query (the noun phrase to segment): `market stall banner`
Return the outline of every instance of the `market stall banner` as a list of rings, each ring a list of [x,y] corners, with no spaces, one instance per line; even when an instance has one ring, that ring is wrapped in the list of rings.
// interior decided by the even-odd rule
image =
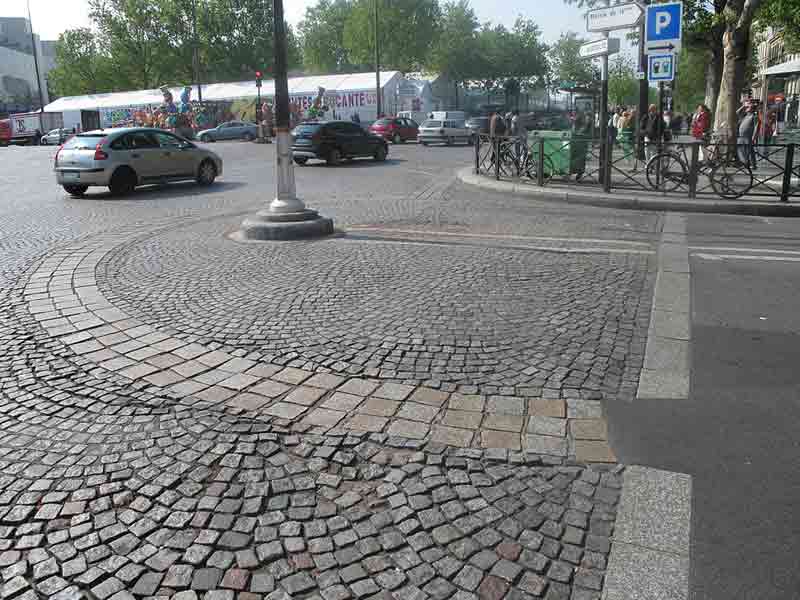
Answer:
[[[326,105],[330,108],[356,108],[377,105],[375,92],[363,92],[327,92],[324,97]],[[306,110],[313,105],[315,94],[302,94],[298,95],[290,95],[291,101],[299,105],[302,110]]]

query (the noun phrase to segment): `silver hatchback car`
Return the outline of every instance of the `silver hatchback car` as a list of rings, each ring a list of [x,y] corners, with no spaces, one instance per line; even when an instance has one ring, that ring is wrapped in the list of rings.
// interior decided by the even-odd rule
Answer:
[[[139,185],[169,181],[195,179],[200,185],[210,185],[223,171],[222,159],[217,155],[169,132],[151,128],[120,128],[80,133],[67,140],[56,153],[54,164],[57,182],[71,195],[82,196],[90,186],[107,186],[115,196],[129,194]]]

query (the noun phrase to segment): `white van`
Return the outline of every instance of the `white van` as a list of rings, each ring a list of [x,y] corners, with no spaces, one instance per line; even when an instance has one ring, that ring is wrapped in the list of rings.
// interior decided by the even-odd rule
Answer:
[[[441,143],[449,146],[459,142],[468,144],[472,144],[474,140],[474,133],[467,127],[464,120],[444,119],[434,119],[425,120],[420,127],[418,133],[418,142],[424,146],[434,143]]]
[[[434,111],[429,118],[433,120],[445,120],[466,121],[467,117],[466,112],[462,111]]]

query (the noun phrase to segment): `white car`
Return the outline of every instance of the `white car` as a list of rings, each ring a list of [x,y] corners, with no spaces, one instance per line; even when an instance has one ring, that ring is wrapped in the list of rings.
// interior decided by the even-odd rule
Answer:
[[[459,142],[468,144],[472,144],[474,140],[474,133],[467,127],[465,122],[460,120],[442,120],[428,119],[420,126],[418,134],[418,142],[424,146],[429,144],[438,143],[448,145],[453,145]]]
[[[59,145],[63,143],[72,133],[65,129],[54,129],[41,137],[40,141],[41,145]]]

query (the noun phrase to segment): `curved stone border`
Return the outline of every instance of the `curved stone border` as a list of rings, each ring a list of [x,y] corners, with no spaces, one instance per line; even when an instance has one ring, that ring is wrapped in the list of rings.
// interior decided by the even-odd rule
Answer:
[[[98,288],[94,273],[102,258],[121,244],[141,234],[141,228],[132,226],[113,233],[103,234],[65,246],[42,260],[33,270],[23,289],[28,310],[45,330],[102,372],[114,373],[145,389],[151,385],[187,405],[199,408],[213,407],[316,434],[348,430],[387,435],[392,438],[462,447],[485,448],[500,452],[522,452],[549,457],[554,461],[574,460],[599,462],[616,462],[608,445],[602,403],[596,400],[529,399],[515,396],[481,396],[446,392],[430,388],[284,367],[260,361],[243,350],[225,351],[215,344],[203,345],[154,328],[130,316],[107,300]]]
[[[748,215],[755,216],[800,217],[800,203],[791,204],[778,202],[749,202],[726,200],[683,199],[644,195],[638,192],[629,195],[617,194],[604,194],[602,190],[592,191],[584,189],[549,187],[541,187],[531,184],[520,184],[508,181],[498,181],[489,176],[474,174],[474,167],[466,167],[459,170],[457,174],[459,180],[466,184],[497,192],[509,193],[534,197],[539,200],[621,209],[652,211],[668,211]]]

